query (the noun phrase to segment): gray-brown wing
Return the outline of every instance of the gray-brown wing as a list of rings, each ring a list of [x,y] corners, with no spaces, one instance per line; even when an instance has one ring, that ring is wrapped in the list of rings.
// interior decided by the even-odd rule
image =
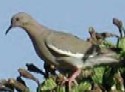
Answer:
[[[91,48],[91,44],[90,43],[83,40],[77,37],[67,33],[59,32],[53,32],[47,37],[46,42],[46,43],[49,47],[50,45],[53,46],[58,49],[64,51],[70,52],[76,54],[74,53],[78,53],[83,54],[87,52],[85,51],[87,51]]]

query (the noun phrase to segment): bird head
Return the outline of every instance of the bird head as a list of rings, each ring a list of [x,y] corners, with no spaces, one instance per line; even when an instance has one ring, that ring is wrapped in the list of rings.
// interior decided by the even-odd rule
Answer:
[[[19,27],[23,28],[26,24],[30,23],[30,22],[32,19],[32,17],[26,13],[24,12],[20,12],[16,14],[11,18],[11,23],[7,30],[6,31],[5,35],[6,34],[10,31],[8,30],[10,30],[14,27]]]

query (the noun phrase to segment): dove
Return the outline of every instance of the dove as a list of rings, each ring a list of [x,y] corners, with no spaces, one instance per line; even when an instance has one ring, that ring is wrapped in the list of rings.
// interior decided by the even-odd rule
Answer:
[[[33,44],[35,50],[37,54],[42,60],[48,64],[53,65],[55,66],[57,70],[58,70],[62,73],[64,72],[68,73],[70,71],[72,72],[69,77],[64,80],[65,82],[68,81],[70,85],[80,73],[82,68],[91,67],[102,64],[116,63],[120,62],[118,60],[114,58],[116,54],[116,53],[110,50],[107,50],[112,52],[99,55],[93,54],[92,55],[93,51],[89,49],[93,47],[91,43],[79,38],[79,37],[76,36],[69,33],[54,30],[47,27],[37,22],[33,17],[28,14],[24,12],[19,12],[14,15],[13,15],[11,19],[11,23],[5,34],[7,34],[11,29],[15,27],[19,27],[23,29],[27,33]],[[87,59],[86,57],[87,55]]]

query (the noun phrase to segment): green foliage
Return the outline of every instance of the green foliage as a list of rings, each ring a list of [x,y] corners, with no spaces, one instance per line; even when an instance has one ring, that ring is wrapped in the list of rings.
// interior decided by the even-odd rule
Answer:
[[[103,43],[103,47],[109,48],[112,47],[116,47],[113,43],[106,40],[104,40]]]
[[[124,58],[125,54],[125,37],[121,38],[119,38],[117,43],[117,47],[122,49],[120,52],[120,57],[123,58]]]
[[[111,86],[112,88],[114,87],[119,90],[124,90],[123,83],[121,84],[116,80],[115,79],[115,78],[118,73],[118,69],[116,67],[112,67],[112,68],[108,66],[98,66],[100,67],[95,67],[93,71],[95,73],[91,76],[92,78],[92,79],[90,82],[89,79],[85,79],[87,78],[80,79],[80,83],[77,85],[73,85],[71,89],[70,88],[70,92],[89,92],[87,91],[92,90],[93,85],[96,84],[103,87],[107,88],[107,90],[110,90]],[[57,83],[55,82],[54,82],[53,78],[49,78],[40,85],[42,86],[39,86],[39,91],[36,92],[67,92],[66,89],[66,88],[63,84],[63,86],[55,84]],[[122,73],[124,72],[123,69],[121,69]],[[100,86],[99,88],[101,89]]]
[[[101,66],[99,67],[94,68],[94,76],[93,74],[92,78],[94,82],[95,83],[102,84],[102,80],[105,68],[106,67]]]
[[[49,78],[43,82],[38,88],[38,92],[47,92],[54,89],[56,86],[57,88],[57,85],[53,79],[51,78]]]
[[[119,38],[117,43],[117,47],[120,48],[122,48],[122,51],[125,51],[125,37],[121,38]]]
[[[91,83],[87,81],[83,82],[82,82],[74,88],[77,88],[73,91],[76,92],[81,92],[91,89]]]

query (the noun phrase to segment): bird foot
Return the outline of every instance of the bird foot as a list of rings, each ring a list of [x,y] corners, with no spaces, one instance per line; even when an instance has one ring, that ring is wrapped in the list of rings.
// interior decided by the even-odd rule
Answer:
[[[62,83],[63,84],[67,83],[68,81],[68,86],[71,87],[73,82],[75,84],[77,85],[77,81],[74,79],[80,74],[81,70],[79,69],[78,69],[72,74],[73,75],[69,78],[64,77],[64,79]]]
[[[77,85],[77,81],[73,78],[65,78],[62,83],[63,86],[65,83],[68,83],[69,88],[70,87],[74,84],[73,83]]]

